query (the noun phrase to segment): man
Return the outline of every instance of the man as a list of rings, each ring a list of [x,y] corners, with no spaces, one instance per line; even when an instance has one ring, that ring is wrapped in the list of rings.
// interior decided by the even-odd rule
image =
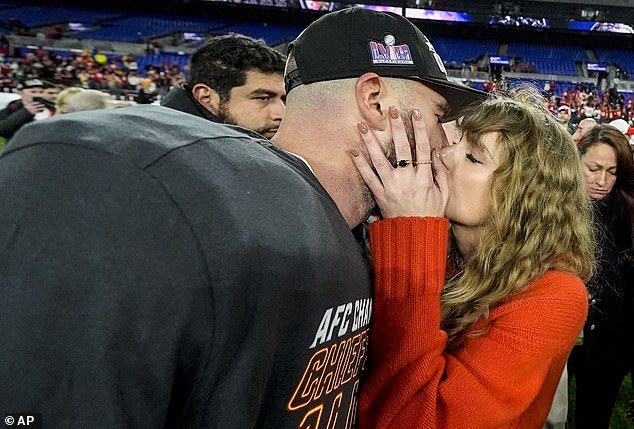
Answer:
[[[173,88],[162,101],[161,105],[202,117],[211,121],[241,126],[253,130],[270,139],[278,129],[284,113],[285,94],[283,75],[285,59],[282,54],[260,41],[238,34],[231,34],[223,36],[213,37],[193,53],[190,59],[190,77],[188,86],[181,86]]]
[[[365,363],[372,307],[368,262],[350,230],[366,220],[375,203],[351,159],[351,149],[366,153],[356,125],[363,121],[390,148],[389,106],[398,106],[409,116],[418,107],[434,144],[447,143],[440,121],[455,119],[464,104],[480,99],[483,94],[448,81],[438,57],[424,35],[402,16],[356,8],[331,13],[315,21],[291,46],[287,74],[288,110],[274,143],[240,127],[218,125],[175,110],[151,106],[64,115],[43,126],[33,125],[19,132],[0,158],[0,183],[12,183],[0,189],[0,299],[1,378],[0,403],[7,412],[26,410],[41,413],[45,427],[216,428],[353,428],[359,387]]]
[[[576,144],[579,144],[580,140],[593,128],[597,126],[596,120],[592,118],[585,118],[580,121],[573,135],[573,139]]]
[[[56,101],[58,94],[62,91],[61,87],[47,81],[43,81],[43,85],[44,85],[42,93],[42,98],[46,100],[50,103],[54,105]]]
[[[50,115],[45,106],[42,102],[35,100],[38,97],[42,98],[44,83],[37,79],[30,79],[19,85],[19,94],[22,98],[12,102],[4,109],[0,111],[0,136],[8,139],[12,137],[15,132],[24,125],[31,122],[36,119],[36,115],[41,114],[46,111],[45,117]]]
[[[570,122],[571,116],[571,110],[569,106],[567,105],[562,105],[558,108],[557,113],[557,118],[559,121],[561,123],[566,127],[571,134],[573,133],[572,126]]]

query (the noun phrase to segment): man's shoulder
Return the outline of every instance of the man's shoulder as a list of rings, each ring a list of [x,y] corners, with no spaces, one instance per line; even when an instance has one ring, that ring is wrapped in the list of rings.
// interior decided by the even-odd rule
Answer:
[[[21,99],[16,99],[18,100],[14,100],[7,104],[5,108],[0,111],[4,112],[13,112],[20,109],[24,107],[23,103]]]
[[[188,88],[182,85],[173,87],[161,100],[161,106],[167,107],[173,109],[193,115],[214,122],[221,122],[218,118],[209,111],[197,101],[195,99]]]
[[[234,186],[237,181],[280,181],[286,188],[292,186],[305,191],[312,188],[322,194],[323,190],[306,164],[292,155],[285,152],[255,132],[239,127],[216,123],[188,114],[164,107],[143,105],[117,109],[81,112],[58,116],[45,121],[35,121],[21,128],[9,142],[0,157],[10,157],[23,150],[35,147],[40,151],[49,151],[55,155],[60,145],[85,150],[87,158],[89,153],[100,153],[111,158],[112,162],[129,164],[141,170],[148,170],[158,165],[172,173],[165,176],[177,181],[178,176],[194,174],[208,183],[223,184],[228,187]],[[247,173],[235,178],[238,171]]]
[[[254,133],[244,132],[240,129],[210,122],[195,116],[160,106],[144,105],[117,109],[81,112],[56,117],[46,121],[34,123],[22,128],[15,136],[7,148],[6,154],[35,145],[47,145],[60,144],[78,146],[109,153],[130,160],[139,167],[143,168],[172,151],[205,141],[217,140],[218,144],[210,145],[209,151],[223,151],[222,143],[239,142],[243,144],[257,142]]]
[[[160,103],[162,107],[163,106],[172,108],[182,111],[182,107],[187,107],[191,105],[191,100],[185,88],[181,85],[170,88],[169,92],[163,96]]]

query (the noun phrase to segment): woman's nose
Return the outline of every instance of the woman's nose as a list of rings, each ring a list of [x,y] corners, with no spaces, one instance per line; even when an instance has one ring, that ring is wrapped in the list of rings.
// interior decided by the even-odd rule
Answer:
[[[457,148],[458,144],[452,144],[454,145],[445,146],[439,149],[440,151],[440,157],[443,164],[448,168],[452,168],[455,157],[456,151],[460,149]]]

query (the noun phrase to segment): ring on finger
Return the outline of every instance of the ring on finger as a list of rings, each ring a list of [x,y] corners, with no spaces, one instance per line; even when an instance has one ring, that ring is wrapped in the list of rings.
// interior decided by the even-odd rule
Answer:
[[[412,164],[416,163],[412,160],[403,159],[398,161],[397,160],[396,167],[405,167],[411,164]]]
[[[425,165],[434,163],[431,161],[433,160],[422,160],[418,161],[413,161],[412,164],[415,165]]]

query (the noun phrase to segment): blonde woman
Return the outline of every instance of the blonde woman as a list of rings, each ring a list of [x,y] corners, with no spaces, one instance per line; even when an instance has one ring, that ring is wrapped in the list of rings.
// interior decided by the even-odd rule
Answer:
[[[63,114],[68,112],[68,101],[71,97],[84,91],[84,89],[77,87],[70,87],[61,91],[57,96],[55,102],[56,110],[56,114]]]
[[[592,274],[594,248],[590,218],[590,206],[579,156],[568,132],[551,116],[532,103],[494,97],[469,111],[458,124],[461,137],[450,145],[431,152],[424,125],[416,111],[411,117],[417,146],[412,156],[399,112],[391,108],[391,123],[395,137],[396,167],[387,161],[375,136],[364,125],[359,126],[374,168],[358,151],[352,154],[360,173],[373,192],[384,218],[370,225],[375,277],[375,308],[370,350],[370,373],[362,389],[359,406],[359,428],[483,428],[542,428],[563,369],[588,312],[587,292],[584,283]]]

